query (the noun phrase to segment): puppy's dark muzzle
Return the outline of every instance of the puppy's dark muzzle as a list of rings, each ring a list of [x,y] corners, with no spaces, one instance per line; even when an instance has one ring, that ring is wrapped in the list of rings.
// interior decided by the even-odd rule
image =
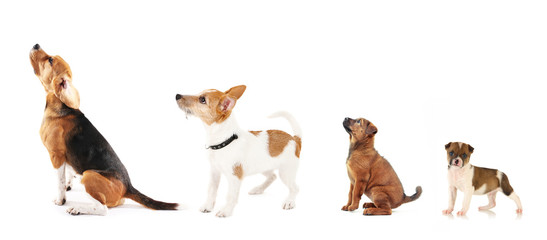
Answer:
[[[350,128],[351,125],[353,124],[354,120],[348,117],[346,117],[343,122],[343,126],[346,131],[351,134],[352,130]]]

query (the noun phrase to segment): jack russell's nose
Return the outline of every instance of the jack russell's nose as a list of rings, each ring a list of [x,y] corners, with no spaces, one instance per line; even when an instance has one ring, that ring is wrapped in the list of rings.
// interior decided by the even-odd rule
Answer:
[[[176,94],[176,100],[178,100],[182,98],[183,96],[179,94]]]

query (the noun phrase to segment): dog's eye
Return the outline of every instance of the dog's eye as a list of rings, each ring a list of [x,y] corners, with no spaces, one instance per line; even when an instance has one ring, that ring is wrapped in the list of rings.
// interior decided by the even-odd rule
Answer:
[[[454,154],[453,150],[452,152],[449,153],[450,156],[453,156]]]
[[[51,57],[49,57],[48,60],[51,66],[53,63],[53,58]]]
[[[200,96],[199,98],[199,102],[203,104],[206,104],[206,100],[204,96]]]
[[[359,124],[361,124],[361,120],[360,119],[356,122]]]
[[[462,154],[462,158],[464,159],[467,158],[467,154],[463,153],[465,154]]]

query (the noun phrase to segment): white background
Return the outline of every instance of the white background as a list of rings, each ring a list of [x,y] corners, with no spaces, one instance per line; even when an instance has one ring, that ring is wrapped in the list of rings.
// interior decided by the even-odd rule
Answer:
[[[547,116],[545,112],[547,70],[547,9],[544,1],[475,1],[154,1],[153,5],[139,1],[78,3],[74,1],[54,2],[3,1],[0,5],[0,88],[1,214],[0,238],[54,237],[58,239],[131,237],[165,239],[185,238],[272,239],[344,238],[441,236],[445,238],[458,238],[476,235],[507,238],[539,233],[544,224],[544,217]],[[111,144],[129,171],[134,186],[152,198],[182,203],[184,210],[167,212],[148,210],[129,200],[123,206],[111,209],[106,217],[84,216],[73,217],[64,212],[67,207],[86,201],[80,183],[68,195],[67,205],[59,207],[53,204],[56,188],[53,168],[38,133],[45,103],[45,93],[29,62],[28,53],[36,42],[48,53],[62,56],[71,66],[75,84],[81,95],[81,109]],[[298,182],[301,190],[295,210],[283,211],[280,206],[288,191],[278,179],[262,196],[248,196],[247,191],[264,180],[262,176],[247,177],[232,218],[222,219],[198,211],[206,196],[209,167],[204,148],[204,130],[198,118],[187,119],[175,104],[175,94],[195,94],[210,87],[224,91],[238,84],[247,84],[247,90],[235,107],[234,113],[242,127],[250,130],[273,129],[291,130],[286,121],[266,119],[271,112],[286,110],[294,114],[302,126],[304,134]],[[349,184],[345,164],[349,142],[342,125],[344,117],[365,117],[377,125],[376,149],[391,162],[402,181],[407,195],[413,194],[415,186],[422,185],[424,192],[420,199],[396,209],[389,217],[364,217],[361,209],[351,213],[339,210],[346,203]],[[487,203],[486,196],[474,196],[466,219],[441,215],[447,204],[446,160],[444,146],[448,141],[464,141],[476,148],[471,160],[474,165],[504,170],[523,203],[524,214],[518,219],[513,202],[500,193],[495,207],[491,213],[478,212],[477,207]],[[215,212],[225,201],[226,183],[222,180]],[[463,194],[459,193],[455,211],[460,209]]]

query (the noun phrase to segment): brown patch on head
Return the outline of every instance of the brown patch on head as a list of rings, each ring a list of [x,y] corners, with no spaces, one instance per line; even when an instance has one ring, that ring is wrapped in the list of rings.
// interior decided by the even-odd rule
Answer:
[[[51,92],[70,108],[77,109],[79,108],[80,101],[78,92],[72,83],[72,73],[69,65],[59,56],[51,56],[46,53],[40,48],[37,49],[33,48],[30,53],[29,57],[35,74],[40,80],[46,92]]]
[[[473,153],[474,149],[471,145],[465,143],[459,142],[451,142],[445,145],[445,149],[447,153],[447,160],[449,165],[452,166],[456,166],[461,167],[465,166],[469,163],[471,154]]]
[[[233,168],[233,175],[237,177],[237,178],[241,180],[243,178],[244,174],[243,169],[241,163],[237,163],[233,166],[232,170]]]
[[[343,122],[343,126],[346,131],[350,136],[350,141],[353,145],[359,142],[366,143],[373,143],[374,137],[378,130],[371,122],[366,119],[362,118],[356,119],[346,118]]]
[[[263,131],[248,131],[255,136],[257,136]]]
[[[198,95],[193,96],[189,95],[177,95],[177,103],[181,109],[188,114],[197,116],[208,125],[215,123],[220,123],[227,119],[231,114],[232,109],[234,108],[237,101],[242,95],[246,88],[243,84],[232,88],[225,92],[218,91],[213,89],[204,91]]]
[[[106,177],[95,171],[91,170],[88,170],[83,173],[82,177],[81,182],[85,187],[86,192],[94,198],[100,202],[108,207],[114,207],[123,204],[123,197],[126,191],[125,185],[119,180],[113,177]]]

